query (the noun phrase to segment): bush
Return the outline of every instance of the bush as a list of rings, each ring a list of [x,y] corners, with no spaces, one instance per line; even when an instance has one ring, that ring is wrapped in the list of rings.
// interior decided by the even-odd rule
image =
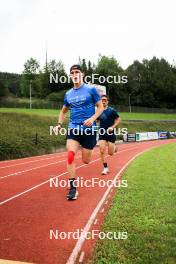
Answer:
[[[66,92],[66,90],[63,90],[58,93],[54,92],[49,94],[47,97],[48,100],[50,101],[59,102],[63,102],[64,96]]]

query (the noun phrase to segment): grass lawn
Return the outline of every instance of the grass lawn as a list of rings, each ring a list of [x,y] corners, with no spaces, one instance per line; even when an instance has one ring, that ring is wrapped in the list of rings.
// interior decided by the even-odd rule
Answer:
[[[176,144],[172,143],[152,150],[143,154],[134,161],[127,170],[122,178],[128,181],[128,187],[119,189],[118,193],[114,198],[113,203],[105,219],[102,231],[106,232],[110,231],[115,232],[127,232],[129,237],[125,240],[98,240],[91,264],[176,264],[176,219],[176,172]]]
[[[13,111],[11,111],[15,109],[3,109],[5,110],[1,109],[0,113],[1,126],[0,135],[0,160],[16,158],[35,155],[46,153],[50,153],[56,149],[64,146],[66,141],[66,136],[49,136],[49,125],[55,126],[57,123],[57,118],[59,110],[51,110],[43,109],[45,110],[27,109],[16,109]],[[143,122],[129,122],[122,119],[122,123],[120,124],[119,128],[127,128],[128,132],[134,132],[157,131],[176,131],[176,122],[149,122],[151,121]],[[67,127],[69,113],[63,126]],[[36,146],[35,141],[36,132],[38,135],[38,143]],[[122,139],[122,135],[118,138]]]
[[[176,114],[168,114],[150,113],[129,113],[122,112],[120,115],[123,121],[124,120],[136,119],[153,120],[176,120]],[[57,116],[59,112],[59,108],[58,110],[48,109],[34,109],[16,108],[0,108],[0,112],[11,112],[29,114],[41,115],[48,116]]]
[[[156,113],[127,113],[123,112],[119,114],[123,117],[121,118],[125,120],[135,119],[150,120],[176,120],[176,114],[172,114]]]
[[[58,116],[59,112],[59,108],[58,110],[48,109],[34,109],[18,108],[0,108],[0,113],[16,113],[27,114],[34,115],[51,116]]]
[[[0,133],[0,160],[10,159],[23,157],[42,154],[49,153],[55,150],[64,146],[66,139],[65,141],[66,136],[56,135],[50,135],[50,126],[55,126],[57,123],[57,117],[49,116],[44,116],[30,115],[14,113],[0,113],[1,126]],[[38,140],[36,145],[36,132],[38,136]]]

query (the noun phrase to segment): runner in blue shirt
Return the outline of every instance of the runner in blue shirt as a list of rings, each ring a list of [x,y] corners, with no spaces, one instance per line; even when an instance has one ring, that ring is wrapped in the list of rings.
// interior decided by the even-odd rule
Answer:
[[[91,87],[83,82],[83,77],[84,75],[80,65],[73,65],[70,69],[70,75],[74,85],[74,87],[65,93],[64,104],[59,115],[58,124],[58,129],[60,129],[65,118],[65,115],[70,108],[70,118],[67,135],[67,141],[66,145],[67,149],[67,169],[69,174],[70,188],[69,193],[67,196],[67,200],[72,200],[77,199],[78,193],[74,185],[75,177],[75,157],[80,144],[82,148],[82,161],[87,164],[89,163],[91,159],[92,151],[96,144],[96,132],[91,128],[96,125],[95,120],[99,117],[103,110],[102,102],[100,96],[95,87]],[[97,107],[96,112],[95,111],[95,106]]]
[[[114,134],[114,129],[120,122],[121,121],[119,115],[115,109],[111,107],[108,106],[109,100],[108,102],[108,98],[106,95],[102,95],[102,97],[101,97],[104,109],[103,113],[99,116],[98,121],[100,122],[99,137],[99,142],[101,159],[104,167],[102,173],[104,175],[106,175],[109,171],[108,165],[107,164],[107,160],[105,156],[106,154],[106,146],[108,146],[108,153],[109,155],[113,155],[117,150],[117,146],[115,145],[116,137],[115,132]]]

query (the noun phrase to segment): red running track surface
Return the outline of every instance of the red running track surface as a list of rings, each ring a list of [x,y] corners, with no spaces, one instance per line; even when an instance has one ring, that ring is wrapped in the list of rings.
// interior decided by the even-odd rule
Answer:
[[[74,232],[81,229],[88,230],[100,228],[104,217],[116,188],[101,187],[97,186],[89,188],[83,187],[79,187],[79,199],[75,201],[66,201],[66,195],[69,189],[58,187],[50,187],[50,178],[67,179],[68,175],[66,171],[66,152],[40,156],[0,162],[0,203],[1,207],[0,218],[0,259],[19,261],[34,263],[50,264],[79,263],[79,260],[84,262],[90,255],[96,240],[68,239],[50,239],[50,230],[61,232]],[[124,144],[119,145],[118,152],[112,156],[108,156],[108,162],[110,169],[110,173],[106,176],[101,175],[102,165],[100,161],[99,151],[98,147],[94,149],[91,163],[87,165],[82,163],[81,158],[81,153],[79,152],[76,158],[76,173],[78,177],[82,177],[86,180],[93,178],[112,180],[116,176],[120,177],[122,173],[132,158],[144,151],[158,146],[176,141],[174,138],[173,140],[165,140]]]

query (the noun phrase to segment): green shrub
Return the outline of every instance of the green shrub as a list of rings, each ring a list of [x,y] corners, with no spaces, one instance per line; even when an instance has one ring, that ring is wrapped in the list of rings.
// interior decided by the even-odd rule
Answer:
[[[63,90],[57,93],[56,92],[50,93],[47,97],[49,101],[59,102],[63,102],[64,96],[66,92],[66,90]]]

